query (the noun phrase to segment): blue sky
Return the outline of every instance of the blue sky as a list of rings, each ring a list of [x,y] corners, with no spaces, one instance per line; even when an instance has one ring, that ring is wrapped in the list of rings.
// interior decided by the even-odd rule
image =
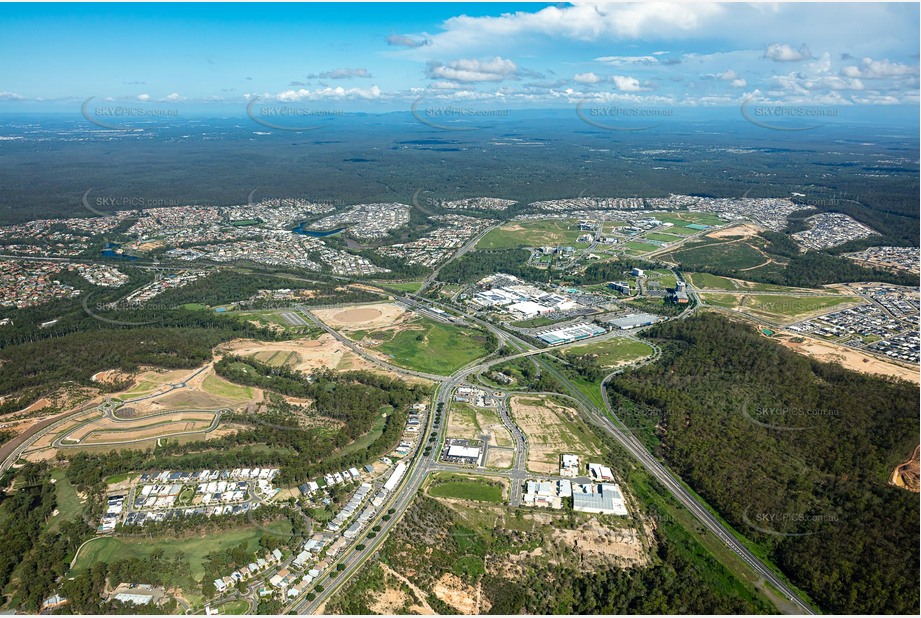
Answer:
[[[662,106],[707,107],[736,105],[748,98],[777,103],[846,106],[919,104],[919,4],[577,4],[402,4],[278,5],[254,4],[0,5],[0,111],[76,111],[89,96],[104,101],[168,105],[187,110],[212,109],[237,116],[251,99],[362,112],[405,110],[421,97],[447,104],[511,109],[569,107],[583,100]]]

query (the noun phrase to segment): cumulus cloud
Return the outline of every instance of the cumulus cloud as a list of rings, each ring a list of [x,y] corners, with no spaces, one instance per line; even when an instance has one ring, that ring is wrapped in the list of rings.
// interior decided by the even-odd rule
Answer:
[[[175,92],[165,96],[165,100],[169,102],[180,102],[185,100],[187,98]]]
[[[616,75],[611,77],[617,89],[624,92],[637,92],[643,90],[640,85],[638,79],[628,76],[624,76]]]
[[[895,78],[909,76],[914,76],[918,74],[918,68],[903,64],[891,62],[887,59],[876,61],[868,57],[864,57],[859,66],[853,65],[844,67],[840,73],[845,77],[853,78],[878,79]]]
[[[615,66],[633,65],[637,64],[642,65],[656,65],[660,63],[659,59],[654,55],[650,55],[646,56],[606,56],[594,59],[598,62],[601,62]]]
[[[734,87],[744,87],[748,84],[747,83],[745,79],[738,78],[740,79],[735,79],[730,83]]]
[[[514,79],[518,77],[518,66],[511,60],[497,56],[489,60],[461,59],[444,64],[436,62],[430,62],[427,69],[427,76],[432,79],[439,79],[465,83],[476,82],[500,82],[507,79]]]
[[[363,78],[371,78],[372,76],[366,68],[338,68],[329,71],[325,71],[317,74],[313,74],[307,75],[308,79],[340,79]]]
[[[151,99],[150,95],[145,93],[137,96],[137,100],[142,101],[147,101]]]
[[[577,74],[573,77],[573,81],[584,84],[593,84],[601,82],[602,78],[592,72],[588,72],[586,73]]]
[[[793,49],[790,45],[786,44],[775,43],[768,46],[765,51],[763,57],[778,62],[787,62],[800,61],[813,58],[808,47],[804,44],[798,49]]]
[[[282,102],[293,102],[314,100],[335,99],[379,99],[383,95],[381,90],[377,85],[366,89],[360,88],[327,87],[314,90],[305,89],[289,90],[278,93],[273,98]]]
[[[411,48],[418,48],[429,44],[428,39],[415,39],[408,36],[397,34],[389,35],[386,40],[389,46],[395,46]]]

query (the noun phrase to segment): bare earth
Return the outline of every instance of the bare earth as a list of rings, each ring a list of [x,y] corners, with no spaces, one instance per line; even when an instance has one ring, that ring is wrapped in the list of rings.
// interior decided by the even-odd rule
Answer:
[[[345,330],[364,330],[380,328],[394,325],[402,321],[408,313],[405,308],[394,303],[377,303],[346,308],[324,309],[313,310],[314,314],[325,323],[334,328]]]
[[[783,345],[801,354],[812,357],[824,362],[835,362],[851,370],[869,374],[898,377],[917,384],[921,382],[921,375],[917,369],[912,369],[884,361],[872,356],[853,349],[827,342],[820,341],[806,337],[802,343],[796,343],[789,340],[793,337],[802,337],[791,333],[780,333],[774,337]]]
[[[456,576],[450,573],[446,573],[435,584],[432,591],[435,597],[455,608],[460,614],[471,615],[479,613],[478,608],[479,591],[465,583]]]
[[[487,457],[487,466],[503,469],[511,468],[513,464],[515,450],[508,448],[498,448],[490,447]]]
[[[355,354],[329,334],[324,334],[316,339],[303,339],[279,342],[265,342],[250,340],[236,340],[223,345],[220,350],[243,356],[279,352],[295,352],[298,358],[292,369],[306,373],[323,368],[334,370],[348,370],[371,369],[371,365]]]
[[[535,473],[554,474],[559,471],[559,458],[562,453],[574,453],[584,457],[599,456],[600,452],[593,443],[585,443],[578,435],[573,433],[567,423],[574,424],[581,422],[577,413],[571,408],[556,404],[544,399],[542,405],[523,404],[539,398],[531,396],[512,397],[510,404],[511,414],[528,438],[527,468]]]
[[[917,493],[921,490],[921,467],[919,465],[919,450],[921,446],[917,446],[914,450],[910,459],[895,468],[890,478],[890,484]]]
[[[720,239],[718,238],[737,237],[749,238],[756,235],[762,230],[753,224],[742,224],[718,230],[707,234],[706,237]]]

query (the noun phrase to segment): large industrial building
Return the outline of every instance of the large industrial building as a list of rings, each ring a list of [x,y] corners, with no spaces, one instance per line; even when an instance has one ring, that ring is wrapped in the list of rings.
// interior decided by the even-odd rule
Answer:
[[[538,334],[537,337],[549,345],[559,345],[573,341],[585,339],[602,334],[606,332],[603,328],[590,324],[580,324],[574,326],[548,331]]]
[[[620,515],[624,516],[628,514],[619,485],[615,484],[602,483],[600,484],[573,484],[572,488],[573,506],[574,511],[587,513]]]
[[[650,325],[659,320],[656,315],[645,313],[631,314],[625,316],[612,319],[606,322],[608,324],[619,329],[624,330]]]

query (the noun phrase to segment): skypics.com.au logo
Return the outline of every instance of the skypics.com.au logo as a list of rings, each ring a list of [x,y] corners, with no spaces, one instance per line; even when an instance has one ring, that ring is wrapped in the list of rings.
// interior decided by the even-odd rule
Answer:
[[[411,113],[416,120],[422,124],[444,131],[470,131],[494,124],[496,119],[509,117],[509,109],[483,108],[472,106],[459,106],[434,103],[425,104],[425,97],[418,97],[411,106]]]
[[[300,132],[317,130],[329,126],[332,120],[344,116],[344,111],[340,109],[334,109],[304,104],[276,103],[260,103],[260,97],[255,97],[248,102],[246,109],[246,115],[254,122],[264,127],[280,131]]]
[[[826,125],[829,119],[838,118],[838,109],[830,106],[773,104],[764,102],[758,103],[754,97],[748,97],[741,103],[740,110],[743,118],[752,124],[759,127],[772,130],[793,132],[813,130]]]
[[[152,102],[146,101],[129,104],[119,104],[109,101],[99,102],[96,97],[90,97],[84,101],[81,107],[81,115],[89,122],[102,128],[118,131],[141,131],[163,127],[179,117],[179,108],[171,107],[163,102]]]
[[[611,105],[589,104],[589,99],[581,99],[576,106],[576,113],[579,118],[588,125],[610,131],[636,132],[653,129],[663,124],[663,121],[673,118],[675,114],[674,108],[670,107],[623,105]]]

